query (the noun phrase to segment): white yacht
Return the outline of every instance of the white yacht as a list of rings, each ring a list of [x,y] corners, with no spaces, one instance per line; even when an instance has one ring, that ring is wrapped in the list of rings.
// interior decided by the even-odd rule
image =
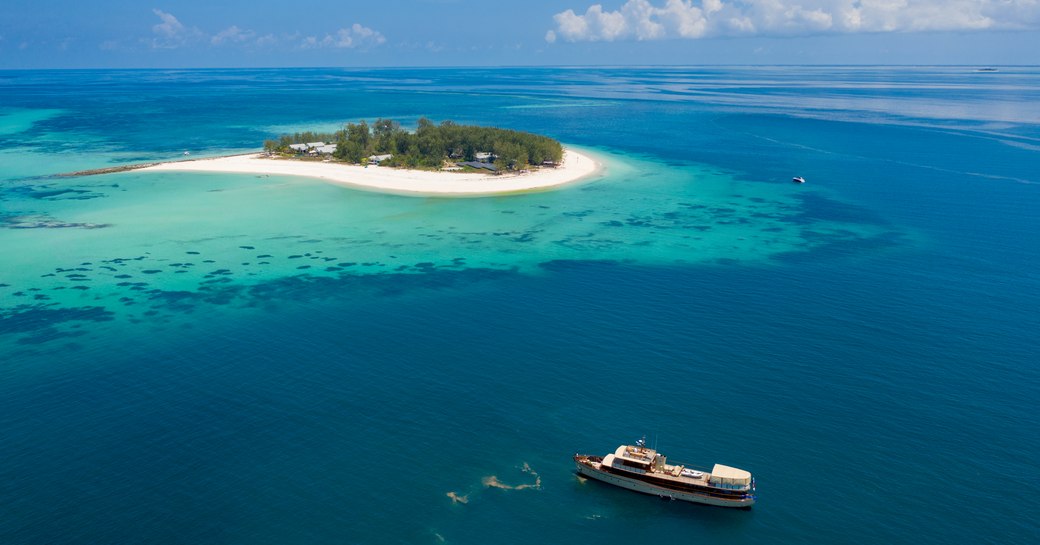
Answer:
[[[754,479],[748,471],[717,464],[710,470],[683,465],[668,464],[665,456],[645,446],[645,439],[640,439],[635,446],[627,445],[619,446],[614,453],[602,456],[575,454],[573,458],[581,475],[631,490],[670,499],[727,507],[749,508],[756,502],[756,491]]]

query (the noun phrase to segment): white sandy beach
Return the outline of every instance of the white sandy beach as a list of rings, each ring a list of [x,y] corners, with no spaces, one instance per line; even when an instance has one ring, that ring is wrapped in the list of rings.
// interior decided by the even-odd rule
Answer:
[[[197,171],[299,176],[319,179],[360,189],[400,194],[411,194],[429,196],[482,196],[544,190],[586,178],[598,172],[602,166],[590,156],[570,149],[565,149],[562,165],[554,168],[544,168],[521,174],[508,173],[500,175],[412,170],[373,166],[346,165],[339,163],[268,158],[260,154],[251,154],[164,163],[147,167],[141,170],[166,171]]]

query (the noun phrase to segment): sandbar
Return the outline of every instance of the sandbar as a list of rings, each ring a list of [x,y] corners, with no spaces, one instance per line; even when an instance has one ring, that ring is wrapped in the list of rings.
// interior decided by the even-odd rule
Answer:
[[[262,154],[248,154],[162,163],[146,166],[140,170],[161,171],[186,171],[240,173],[295,176],[314,178],[359,189],[397,194],[423,196],[483,196],[542,191],[587,178],[599,172],[603,166],[591,156],[569,148],[564,150],[562,163],[555,167],[544,167],[521,173],[490,174],[415,170],[376,166],[349,165],[341,163],[266,157]]]

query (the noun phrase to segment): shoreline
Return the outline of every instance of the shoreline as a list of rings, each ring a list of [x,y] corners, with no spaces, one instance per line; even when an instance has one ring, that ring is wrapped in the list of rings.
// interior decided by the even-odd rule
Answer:
[[[552,189],[588,178],[600,172],[604,165],[590,156],[566,147],[561,165],[550,168],[543,168],[525,173],[513,173],[497,175],[401,169],[388,167],[350,165],[339,163],[270,158],[258,153],[242,154],[210,158],[146,164],[138,167],[119,167],[125,170],[188,172],[211,172],[297,176],[317,179],[357,189],[394,194],[416,196],[477,197],[544,191]]]

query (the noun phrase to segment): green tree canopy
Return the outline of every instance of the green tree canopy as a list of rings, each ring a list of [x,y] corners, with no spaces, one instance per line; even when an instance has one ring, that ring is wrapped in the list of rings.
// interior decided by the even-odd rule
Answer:
[[[370,127],[364,119],[358,123],[348,123],[344,129],[331,134],[307,132],[281,136],[277,141],[265,141],[265,149],[287,153],[291,151],[290,144],[317,142],[336,143],[335,158],[355,163],[364,162],[369,156],[389,154],[393,157],[382,164],[415,168],[440,168],[446,160],[461,161],[474,161],[480,153],[489,153],[499,169],[521,169],[531,165],[561,162],[563,153],[562,144],[551,138],[531,133],[499,128],[457,124],[451,121],[443,121],[438,125],[424,116],[418,120],[415,132],[404,131],[398,122],[390,119],[377,119]]]

